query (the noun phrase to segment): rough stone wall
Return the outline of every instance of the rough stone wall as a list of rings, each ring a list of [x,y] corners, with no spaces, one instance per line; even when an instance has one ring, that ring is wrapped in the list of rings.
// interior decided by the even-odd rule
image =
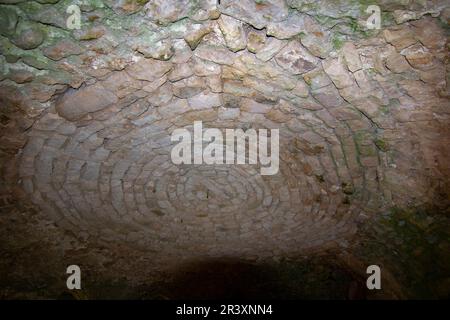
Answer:
[[[5,226],[18,220],[45,234],[44,238],[63,255],[89,245],[117,249],[122,245],[134,248],[122,255],[145,256],[156,270],[192,258],[236,257],[253,260],[278,259],[314,253],[336,252],[361,259],[354,251],[361,239],[361,230],[391,208],[425,208],[448,216],[450,166],[448,40],[448,20],[450,12],[447,1],[378,1],[383,13],[381,30],[366,30],[366,1],[228,0],[73,1],[63,0],[36,1],[4,0],[0,4],[0,84],[2,197]],[[275,176],[261,176],[256,165],[174,165],[170,160],[170,134],[175,128],[192,127],[194,120],[202,120],[205,128],[280,129],[280,172]],[[66,8],[77,3],[81,9],[81,30],[68,30]],[[13,215],[37,215],[37,224]],[[70,233],[71,240],[57,245],[62,233]],[[439,244],[448,249],[448,239]],[[3,251],[12,251],[6,244]],[[126,269],[126,263],[116,268]]]

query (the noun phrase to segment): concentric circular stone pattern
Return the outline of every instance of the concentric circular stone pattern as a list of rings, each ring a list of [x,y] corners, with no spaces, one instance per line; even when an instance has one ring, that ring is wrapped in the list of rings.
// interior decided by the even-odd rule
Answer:
[[[75,298],[116,297],[172,298],[178,295],[160,291],[156,284],[171,280],[188,264],[215,261],[210,267],[221,269],[219,261],[239,261],[253,265],[268,264],[276,270],[314,257],[314,265],[332,265],[365,285],[367,265],[378,264],[384,271],[384,291],[365,293],[370,297],[448,297],[450,284],[449,258],[450,122],[448,48],[450,8],[447,1],[374,1],[380,8],[380,28],[367,29],[371,17],[365,1],[229,0],[57,1],[0,1],[0,101],[1,229],[0,297],[57,297],[65,291],[65,268],[71,264],[81,265],[87,290]],[[261,175],[261,164],[174,164],[170,151],[179,142],[170,140],[174,130],[185,128],[193,132],[194,121],[202,121],[203,130],[215,127],[225,134],[225,129],[279,130],[279,171],[273,175]],[[80,9],[80,29],[70,29],[68,6],[75,3]],[[412,286],[409,276],[421,285]],[[429,259],[436,261],[430,271]]]

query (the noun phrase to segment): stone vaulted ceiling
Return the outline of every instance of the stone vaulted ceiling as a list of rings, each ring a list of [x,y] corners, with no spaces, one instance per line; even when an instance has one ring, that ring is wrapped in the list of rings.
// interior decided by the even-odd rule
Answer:
[[[229,257],[257,261],[331,252],[351,268],[368,259],[359,249],[362,230],[390,212],[422,209],[440,213],[426,216],[427,226],[448,222],[449,187],[449,133],[448,22],[450,11],[447,1],[376,1],[383,13],[381,30],[366,30],[366,1],[230,0],[71,1],[65,0],[2,0],[0,8],[0,130],[3,251],[11,253],[24,248],[33,251],[48,245],[51,256],[70,257],[107,269],[113,259],[127,258],[113,267],[139,282],[127,266],[149,262],[145,274],[159,272],[188,259]],[[171,133],[175,128],[190,128],[197,119],[209,128],[280,129],[280,169],[277,175],[262,176],[257,165],[175,165],[170,161]],[[81,10],[81,29],[71,30],[66,25],[68,5],[77,3]],[[375,231],[383,249],[398,241],[383,234],[387,228]],[[444,252],[450,247],[448,237],[432,243]]]

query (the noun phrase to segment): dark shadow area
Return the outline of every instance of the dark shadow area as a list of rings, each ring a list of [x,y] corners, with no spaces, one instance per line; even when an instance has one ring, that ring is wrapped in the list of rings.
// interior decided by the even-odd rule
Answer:
[[[319,261],[291,262],[284,262],[257,264],[236,260],[210,260],[195,262],[181,266],[174,275],[167,287],[165,296],[169,299],[365,299],[366,295],[364,283],[360,279],[356,279],[350,272],[337,266]]]

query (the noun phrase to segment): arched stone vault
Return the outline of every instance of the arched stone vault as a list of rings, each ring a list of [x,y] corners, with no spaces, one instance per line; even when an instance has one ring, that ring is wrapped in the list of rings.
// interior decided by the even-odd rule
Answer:
[[[1,137],[4,209],[11,211],[18,202],[31,204],[41,218],[55,224],[55,232],[71,233],[71,242],[56,246],[66,253],[88,243],[152,260],[152,269],[161,271],[182,261],[223,257],[260,260],[329,253],[340,257],[349,267],[366,260],[354,253],[363,229],[392,208],[432,208],[444,213],[448,211],[449,164],[448,9],[443,1],[393,1],[381,1],[382,29],[367,31],[365,5],[354,1],[323,2],[287,0],[241,1],[81,1],[81,30],[68,30],[64,11],[71,1],[1,1]],[[191,127],[195,120],[202,120],[205,128],[280,129],[280,171],[275,176],[261,176],[257,165],[174,165],[170,159],[170,135],[175,128]],[[48,234],[49,228],[35,223],[34,228]],[[59,240],[47,235],[45,239],[54,245]],[[127,253],[121,246],[134,248]]]

